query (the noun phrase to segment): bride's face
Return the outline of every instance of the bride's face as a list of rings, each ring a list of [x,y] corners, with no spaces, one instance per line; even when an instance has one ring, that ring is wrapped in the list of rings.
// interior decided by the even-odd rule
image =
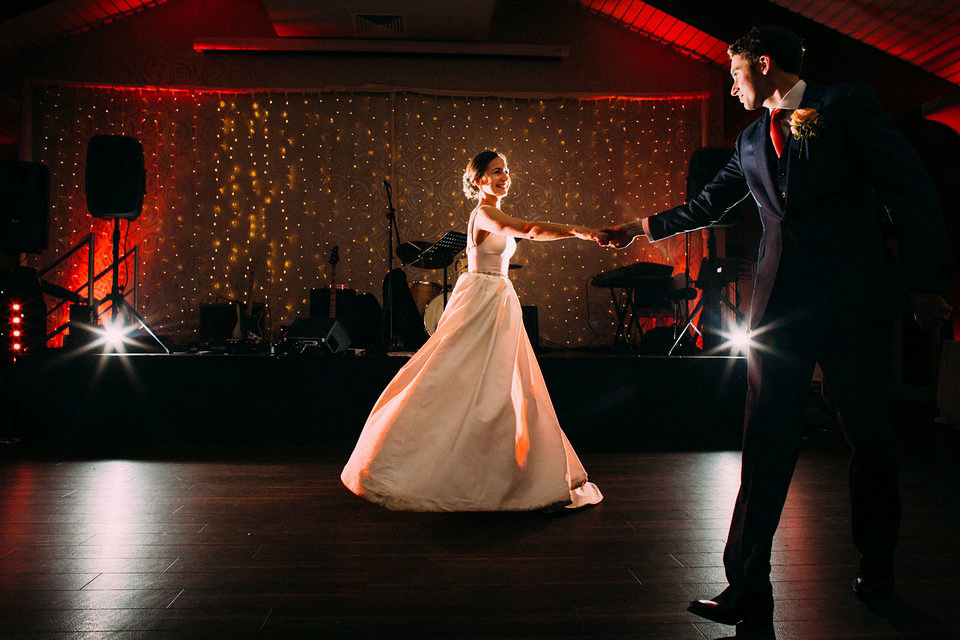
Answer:
[[[511,181],[506,163],[503,158],[498,156],[490,162],[483,176],[480,181],[479,185],[482,192],[499,198],[506,195],[510,187]]]

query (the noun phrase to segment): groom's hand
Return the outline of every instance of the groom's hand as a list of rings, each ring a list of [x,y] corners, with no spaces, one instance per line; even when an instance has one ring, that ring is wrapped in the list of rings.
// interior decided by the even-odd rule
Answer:
[[[600,231],[606,235],[607,243],[601,243],[602,245],[619,249],[623,248],[629,245],[636,236],[627,232],[620,227],[615,227],[611,228],[605,228]]]
[[[915,320],[920,327],[925,330],[934,330],[950,320],[953,308],[941,294],[912,292],[909,297]]]

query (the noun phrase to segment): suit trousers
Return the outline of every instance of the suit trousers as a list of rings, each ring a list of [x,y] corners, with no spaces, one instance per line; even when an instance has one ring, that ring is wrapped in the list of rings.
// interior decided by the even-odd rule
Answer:
[[[838,410],[845,437],[851,449],[849,480],[853,542],[863,557],[891,558],[899,536],[900,508],[896,455],[888,413],[891,349],[891,323],[866,319],[862,325],[834,328],[824,321],[781,323],[769,323],[767,331],[754,331],[754,343],[748,358],[748,386],[743,437],[741,479],[723,559],[729,585],[744,592],[771,593],[771,549],[798,457],[805,425],[805,408],[816,362],[820,364],[828,390]]]

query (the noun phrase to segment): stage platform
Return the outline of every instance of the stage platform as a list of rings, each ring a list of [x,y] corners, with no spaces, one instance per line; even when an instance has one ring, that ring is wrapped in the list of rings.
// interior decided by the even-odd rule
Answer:
[[[6,370],[2,403],[7,416],[4,436],[28,443],[149,445],[203,440],[224,442],[287,439],[354,439],[384,386],[407,361],[410,354],[357,355],[349,352],[278,355],[263,353],[84,354],[51,352],[20,360]],[[736,448],[739,444],[746,379],[745,358],[698,356],[644,356],[614,351],[570,350],[542,352],[537,356],[561,424],[571,440],[578,444],[668,441],[681,445]]]

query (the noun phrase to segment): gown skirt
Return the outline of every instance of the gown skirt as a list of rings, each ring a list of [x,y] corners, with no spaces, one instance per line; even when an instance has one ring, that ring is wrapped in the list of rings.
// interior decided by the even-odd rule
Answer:
[[[380,396],[366,422],[356,446],[340,476],[349,491],[390,509],[416,511],[517,511],[561,507],[576,508],[603,500],[561,429],[522,320],[521,305],[508,276],[468,272],[460,276],[433,335],[401,369]]]

